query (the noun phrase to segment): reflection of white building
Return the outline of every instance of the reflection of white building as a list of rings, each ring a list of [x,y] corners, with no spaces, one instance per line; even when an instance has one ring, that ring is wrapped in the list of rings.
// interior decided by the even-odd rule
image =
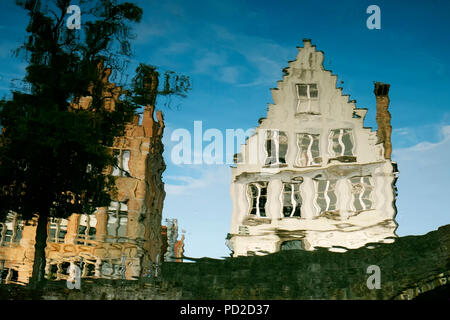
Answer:
[[[331,250],[340,251],[339,247],[358,248],[370,242],[390,242],[395,235],[396,224],[394,218],[396,214],[395,197],[396,164],[391,161],[390,126],[388,84],[375,83],[378,132],[364,127],[363,122],[367,109],[356,108],[355,101],[351,101],[336,86],[337,77],[323,68],[324,53],[316,50],[309,40],[304,40],[304,47],[300,48],[297,59],[289,63],[282,81],[278,81],[278,87],[272,90],[274,104],[269,106],[267,118],[261,119],[254,135],[249,138],[236,159],[237,164],[232,170],[231,194],[233,202],[231,229],[227,242],[234,256],[270,253],[285,249],[296,248],[311,250],[315,247],[335,247]]]

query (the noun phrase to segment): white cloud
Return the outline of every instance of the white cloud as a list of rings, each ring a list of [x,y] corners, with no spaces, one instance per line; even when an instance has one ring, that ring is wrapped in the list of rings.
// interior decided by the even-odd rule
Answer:
[[[259,37],[244,35],[246,34],[232,33],[222,26],[214,25],[210,25],[210,29],[212,30],[215,37],[219,43],[244,57],[247,65],[251,66],[254,70],[251,73],[253,80],[241,84],[241,86],[249,86],[273,84],[274,81],[281,79],[281,72],[284,62],[287,66],[287,61],[292,58],[292,48],[285,48],[273,40]]]
[[[184,194],[193,190],[204,187],[208,184],[207,180],[204,178],[197,179],[187,176],[167,176],[164,180],[183,182],[183,185],[167,184],[165,185],[165,189],[167,194],[177,195]]]
[[[226,60],[226,56],[222,53],[218,53],[211,51],[206,51],[208,52],[201,53],[201,57],[194,62],[194,72],[196,73],[200,73],[204,74],[212,72],[215,67],[224,65],[224,61]]]
[[[426,141],[421,142],[411,147],[398,149],[393,151],[394,156],[400,160],[404,159],[421,158],[425,159],[430,158],[421,152],[428,151],[434,153],[444,151],[449,151],[448,154],[450,154],[450,125],[445,125],[440,128],[441,140],[435,143],[433,143]],[[411,129],[400,129],[398,133],[401,135],[405,135],[410,134]],[[445,155],[448,152],[444,152]]]
[[[148,43],[152,41],[157,37],[161,37],[167,34],[168,29],[166,25],[162,25],[156,24],[152,21],[146,22],[148,21],[142,21],[134,30],[134,34],[135,32],[136,37],[134,40],[135,45],[136,44],[143,44]]]
[[[410,133],[410,129],[408,128],[395,128],[394,130],[393,128],[393,133],[396,134],[403,136],[411,134]]]
[[[397,184],[399,194],[397,201],[398,212],[397,219],[399,226],[398,235],[417,234],[423,234],[429,231],[437,229],[440,226],[450,223],[449,205],[450,175],[449,165],[450,161],[450,125],[442,125],[440,128],[440,138],[438,142],[433,143],[426,141],[421,142],[411,147],[393,150],[393,159],[398,162],[399,172],[399,178]]]
[[[225,245],[224,238],[228,232],[231,219],[232,205],[230,194],[231,171],[228,165],[220,165],[202,166],[186,165],[182,168],[168,166],[167,172],[168,176],[164,176],[166,195],[163,212],[163,218],[177,218],[181,228],[187,230],[185,244],[186,256],[201,257],[205,256],[216,257],[227,256],[229,252]]]
[[[237,82],[239,75],[239,73],[238,68],[234,67],[226,67],[221,69],[221,77],[220,77],[223,82],[230,83],[232,84]]]
[[[162,53],[171,54],[176,54],[183,53],[190,49],[191,45],[190,43],[186,42],[173,42],[175,43],[171,43],[167,48],[163,49],[162,48]]]
[[[210,22],[208,19],[198,20],[194,24],[190,22],[198,17],[189,10],[183,7],[183,2],[159,5],[151,4],[147,7],[149,14],[144,17],[144,21],[137,27],[135,44],[149,46],[148,55],[149,60],[161,66],[169,65],[173,67],[180,63],[190,69],[185,71],[190,74],[205,74],[217,81],[242,86],[271,85],[282,77],[281,71],[293,57],[296,53],[294,48],[281,46],[276,40],[265,37],[249,35],[243,32],[237,32],[233,26],[225,26]],[[240,11],[238,5],[230,6],[215,2],[207,5],[210,10],[219,11],[224,14],[223,10],[231,10],[228,14]]]
[[[184,167],[189,168],[200,172],[200,178],[195,178],[191,176],[174,176],[172,175],[164,177],[165,185],[165,190],[168,195],[189,195],[203,193],[207,193],[213,185],[230,183],[229,182],[230,169],[226,166],[215,166],[217,165],[199,167],[192,165]]]

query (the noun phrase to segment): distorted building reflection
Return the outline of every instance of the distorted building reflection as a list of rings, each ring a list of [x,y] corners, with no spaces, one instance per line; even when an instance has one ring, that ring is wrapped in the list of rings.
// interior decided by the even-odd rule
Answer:
[[[164,257],[166,244],[164,242],[161,223],[163,203],[165,196],[162,174],[165,169],[162,139],[164,124],[162,113],[158,111],[154,120],[154,106],[146,106],[141,117],[135,116],[132,122],[126,125],[124,136],[116,138],[111,152],[117,158],[117,165],[108,169],[108,173],[116,177],[117,192],[109,206],[100,208],[93,215],[73,214],[67,219],[51,218],[48,222],[48,234],[46,252],[46,278],[56,280],[67,279],[70,266],[77,265],[81,270],[82,278],[126,279],[130,280],[144,277],[154,277]],[[5,223],[0,223],[0,266],[2,283],[28,283],[32,273],[37,219],[30,221],[19,221],[15,213],[10,213]],[[105,93],[105,105],[113,111],[121,89],[108,81],[111,69],[104,68]],[[92,97],[81,97],[78,102],[73,104],[71,108],[88,108]]]
[[[118,212],[115,201],[107,215],[103,215],[104,221],[97,221],[97,215],[73,215],[68,219],[50,219],[48,229],[46,277],[50,280],[68,280],[70,265],[76,265],[81,268],[81,278],[126,279],[137,279],[142,271],[142,261],[146,253],[143,248],[144,239],[137,238],[132,241],[127,235],[127,220],[125,208],[122,204],[122,217],[117,218]],[[36,226],[35,221],[25,222],[16,219],[16,215],[11,213],[6,222],[0,224],[0,271],[2,283],[9,284],[27,284],[32,273],[34,254],[34,249]],[[176,219],[166,219],[168,226],[162,226],[162,245],[161,252],[163,261],[174,262],[183,262],[184,235],[178,240],[178,227]],[[97,233],[97,226],[103,226],[104,233]],[[168,238],[164,236],[169,226],[170,234]],[[148,272],[142,276],[152,276]]]
[[[284,77],[272,91],[274,103],[269,106],[266,118],[260,119],[254,135],[250,136],[235,157],[236,165],[232,169],[231,195],[233,202],[231,229],[226,240],[233,256],[259,255],[290,249],[312,250],[322,246],[336,252],[357,248],[372,242],[392,242],[396,236],[395,208],[397,165],[391,159],[391,130],[388,93],[390,85],[376,82],[374,91],[377,105],[377,132],[363,126],[367,108],[357,108],[355,103],[337,87],[337,77],[323,67],[324,54],[313,46],[310,40],[304,40],[304,46],[299,48],[297,58],[284,69]]]

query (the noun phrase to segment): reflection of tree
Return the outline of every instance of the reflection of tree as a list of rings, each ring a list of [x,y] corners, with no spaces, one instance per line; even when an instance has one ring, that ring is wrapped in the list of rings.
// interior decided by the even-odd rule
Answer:
[[[131,3],[119,3],[115,0],[81,1],[83,18],[82,30],[69,30],[65,25],[69,0],[54,0],[41,7],[41,0],[26,0],[17,2],[29,14],[28,37],[18,53],[23,53],[28,63],[23,91],[14,91],[11,100],[0,100],[0,122],[2,129],[0,140],[0,221],[4,221],[10,212],[15,212],[24,220],[37,220],[32,281],[34,285],[40,284],[44,278],[46,261],[45,254],[49,217],[67,218],[73,213],[91,214],[99,207],[108,206],[115,191],[115,179],[110,175],[105,174],[105,169],[116,164],[110,151],[116,136],[123,135],[126,124],[132,120],[138,108],[156,101],[159,75],[154,67],[139,65],[136,79],[128,91],[109,83],[109,78],[114,71],[116,76],[124,73],[128,57],[131,53],[129,41],[132,37],[129,23],[141,21],[142,9]],[[177,94],[182,96],[189,88],[188,78],[171,75],[160,94]]]

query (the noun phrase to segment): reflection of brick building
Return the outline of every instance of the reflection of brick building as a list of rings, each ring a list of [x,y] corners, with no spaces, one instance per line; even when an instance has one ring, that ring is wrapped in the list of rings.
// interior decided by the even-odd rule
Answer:
[[[34,254],[34,243],[36,226],[32,225],[36,221],[30,221],[30,225],[26,225],[23,221],[19,221],[13,213],[9,214],[5,223],[0,223],[0,266],[1,278],[3,281],[17,283],[15,282],[26,283],[32,274]]]
[[[169,262],[183,262],[184,246],[184,234],[179,241],[178,238],[178,223],[177,219],[166,219],[167,226],[163,226],[163,232],[164,236],[167,240],[167,244],[163,253],[164,257],[164,261]]]
[[[131,123],[127,124],[124,136],[116,138],[112,152],[118,160],[118,166],[110,169],[110,173],[116,177],[117,197],[108,207],[100,208],[93,215],[74,214],[67,219],[51,219],[48,224],[48,236],[46,252],[47,263],[46,268],[47,275],[53,278],[66,278],[67,269],[70,263],[82,262],[82,275],[86,277],[120,278],[131,279],[136,277],[150,275],[153,266],[161,261],[161,249],[162,245],[161,224],[163,202],[165,195],[162,174],[165,169],[163,157],[163,145],[161,141],[164,128],[162,113],[158,111],[154,120],[154,106],[147,106],[143,113],[141,125],[137,115]],[[3,280],[28,282],[33,266],[36,225],[19,222],[12,213],[5,224],[0,224],[0,265]],[[109,91],[105,91],[107,107],[113,109],[120,89],[109,83]],[[87,107],[91,101],[90,97],[83,97],[74,107]],[[106,68],[104,81],[109,81],[110,70]]]
[[[390,85],[375,83],[378,131],[363,126],[367,109],[356,108],[355,101],[350,101],[336,85],[337,77],[323,67],[324,54],[313,46],[309,40],[304,40],[304,47],[299,48],[297,59],[289,63],[283,78],[272,91],[274,103],[269,106],[267,118],[261,119],[254,135],[248,138],[240,153],[236,157],[236,167],[232,169],[231,195],[233,200],[233,209],[230,233],[227,240],[234,256],[270,253],[286,249],[302,249],[309,250],[319,247],[333,247],[337,251],[364,246],[368,242],[392,242],[397,225],[394,219],[396,214],[394,186],[397,174],[396,164],[391,161],[390,121],[388,92]]]
[[[180,240],[177,240],[174,247],[175,255],[176,259],[174,260],[177,262],[183,262],[184,246],[184,241],[185,237],[186,236],[182,235]]]

